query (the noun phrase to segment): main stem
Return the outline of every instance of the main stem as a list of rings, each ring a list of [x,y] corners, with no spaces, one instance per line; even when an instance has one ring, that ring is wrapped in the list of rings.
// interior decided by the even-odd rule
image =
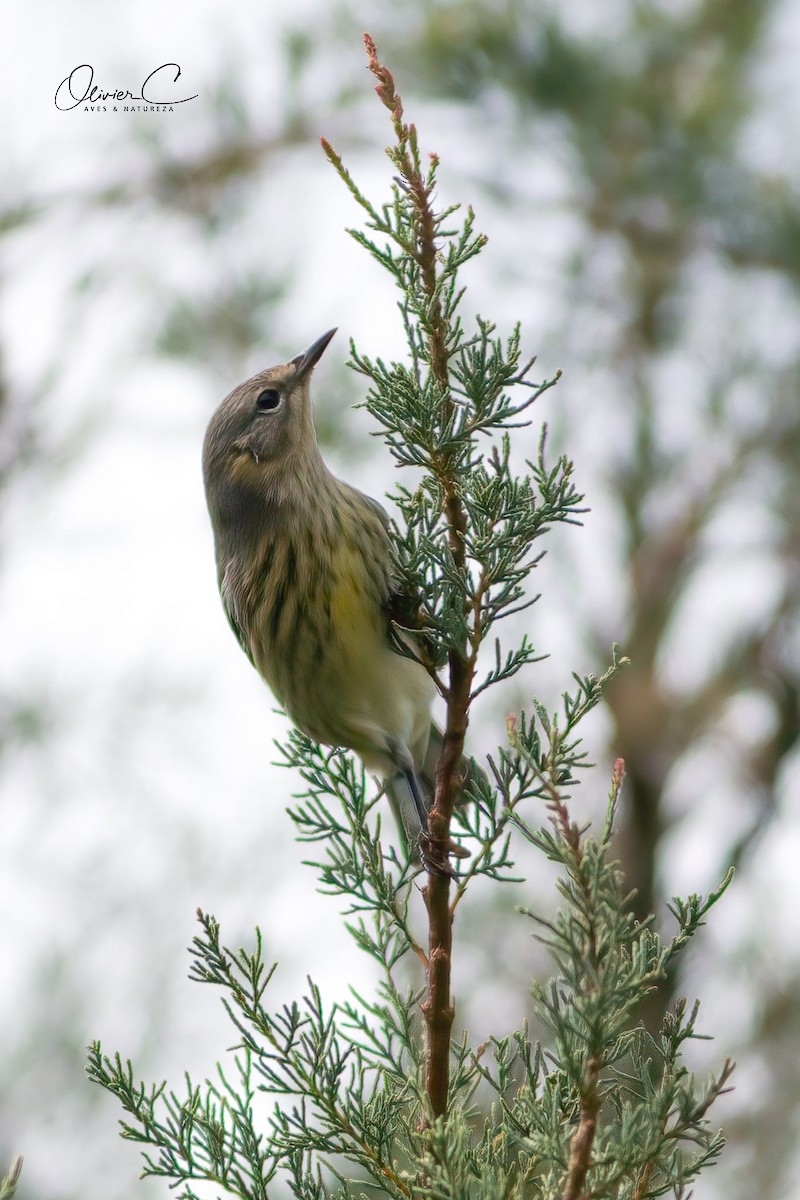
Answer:
[[[452,924],[453,918],[449,898],[451,875],[436,868],[429,870],[427,885],[423,890],[429,921],[429,962],[426,998],[422,1006],[427,1028],[426,1087],[433,1116],[446,1115],[448,1101],[451,1033],[455,1012],[451,998]],[[433,860],[446,861],[450,821],[460,785],[460,771],[467,720],[467,707],[472,675],[463,656],[450,653],[450,683],[444,744],[437,767],[434,805],[429,815],[429,832]]]
[[[442,750],[436,770],[434,803],[428,818],[429,863],[428,880],[423,892],[429,920],[429,961],[426,998],[422,1005],[427,1031],[426,1088],[433,1117],[446,1116],[449,1089],[450,1043],[455,1010],[451,1000],[452,914],[449,901],[451,878],[447,865],[451,816],[462,785],[461,770],[477,647],[465,637],[463,645],[450,648],[446,723]],[[416,213],[413,246],[407,248],[419,267],[421,286],[428,302],[423,321],[431,374],[436,385],[443,429],[449,425],[454,401],[450,390],[447,324],[437,289],[437,220],[431,204],[431,188],[421,171],[414,127],[403,122],[403,107],[390,71],[379,61],[374,40],[367,34],[364,38],[369,68],[378,82],[375,90],[392,117],[397,143],[389,155],[402,176]],[[456,476],[457,467],[451,452],[431,450],[431,468],[441,488],[450,553],[458,578],[467,579],[466,537],[467,519]],[[469,607],[465,599],[465,618]]]
[[[446,1115],[448,1101],[451,1034],[455,1011],[451,1000],[452,914],[449,898],[451,875],[436,865],[447,861],[451,818],[461,785],[461,770],[468,719],[469,702],[474,672],[474,660],[465,644],[448,652],[449,682],[447,693],[447,715],[442,748],[436,771],[434,802],[428,824],[433,869],[429,869],[427,885],[423,891],[429,919],[429,962],[427,995],[423,1007],[427,1028],[426,1089],[434,1117]],[[452,403],[444,322],[436,290],[436,261],[435,228],[428,192],[418,174],[411,184],[420,220],[418,241],[423,284],[430,301],[428,343],[431,371],[437,384],[446,425]],[[445,455],[434,465],[442,489],[450,552],[459,578],[466,578],[466,515],[458,490],[452,461]]]

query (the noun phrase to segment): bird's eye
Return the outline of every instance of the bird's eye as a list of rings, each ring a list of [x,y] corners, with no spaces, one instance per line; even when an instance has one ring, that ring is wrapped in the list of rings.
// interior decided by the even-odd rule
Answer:
[[[266,412],[275,410],[279,406],[281,398],[280,393],[274,389],[266,389],[258,395],[256,402],[256,407],[258,412]]]

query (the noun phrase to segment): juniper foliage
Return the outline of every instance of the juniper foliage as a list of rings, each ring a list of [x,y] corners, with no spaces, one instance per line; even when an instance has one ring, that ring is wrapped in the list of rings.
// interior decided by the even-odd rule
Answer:
[[[431,875],[424,893],[430,926],[421,927],[412,879],[416,871],[383,837],[380,801],[349,753],[324,750],[297,731],[282,749],[283,760],[302,782],[291,815],[322,890],[344,902],[348,932],[377,967],[376,991],[327,1004],[312,981],[299,1001],[278,1008],[270,1004],[271,965],[261,930],[251,950],[226,948],[214,917],[200,912],[190,977],[218,989],[236,1033],[236,1045],[214,1076],[199,1085],[187,1077],[182,1091],[137,1082],[131,1062],[91,1046],[87,1072],[123,1104],[122,1136],[142,1145],[145,1175],[165,1178],[184,1200],[207,1194],[206,1186],[246,1200],[290,1194],[303,1200],[369,1195],[465,1200],[639,1200],[669,1194],[680,1197],[723,1146],[707,1115],[730,1075],[730,1064],[699,1085],[683,1063],[684,1045],[697,1036],[697,1008],[679,1002],[655,1039],[639,1024],[636,1009],[697,931],[726,886],[672,905],[677,930],[669,940],[634,918],[610,841],[624,767],[615,765],[605,822],[596,835],[575,825],[568,806],[585,761],[578,728],[621,663],[615,650],[610,667],[600,678],[575,676],[556,714],[537,701],[508,724],[506,739],[471,778],[467,803],[445,811],[447,829],[471,852],[456,876]],[[467,329],[459,270],[484,247],[470,211],[458,226],[455,209],[435,210],[436,159],[424,173],[415,129],[405,123],[394,83],[369,40],[367,49],[379,96],[391,113],[396,143],[387,151],[397,173],[389,202],[377,208],[364,196],[331,146],[325,150],[368,218],[354,237],[395,279],[408,346],[408,362],[386,364],[352,349],[352,366],[369,380],[366,403],[399,466],[420,470],[421,482],[395,492],[402,521],[394,532],[399,568],[423,609],[404,615],[448,704],[447,737],[459,753],[472,701],[537,660],[528,636],[507,648],[495,632],[500,619],[534,604],[529,578],[541,556],[539,541],[555,523],[576,523],[582,508],[568,459],[548,463],[543,433],[522,476],[512,466],[511,437],[525,440],[530,404],[556,380],[530,385],[517,328],[505,342],[480,318]],[[448,928],[478,876],[499,884],[518,878],[514,858],[519,841],[527,841],[560,868],[558,914],[522,914],[545,944],[553,964],[553,978],[532,982],[533,1006],[544,1039],[536,1042],[526,1025],[479,1046],[430,1016],[450,995],[431,995],[441,903]],[[434,1104],[430,1066],[445,1029],[444,1105]],[[437,806],[447,789],[438,779]]]

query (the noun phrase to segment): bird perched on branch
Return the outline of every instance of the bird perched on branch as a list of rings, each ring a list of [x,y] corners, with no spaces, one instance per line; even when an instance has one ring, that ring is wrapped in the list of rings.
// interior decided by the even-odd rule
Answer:
[[[332,475],[321,457],[314,428],[310,388],[313,370],[335,333],[331,329],[290,362],[267,369],[235,388],[220,405],[207,428],[203,453],[204,483],[214,534],[219,587],[227,616],[240,644],[295,724],[323,745],[351,748],[384,783],[409,852],[416,857],[433,797],[433,775],[442,737],[430,719],[436,687],[411,638],[392,621],[393,613],[409,611],[409,597],[403,594],[388,530],[388,516],[380,504]]]

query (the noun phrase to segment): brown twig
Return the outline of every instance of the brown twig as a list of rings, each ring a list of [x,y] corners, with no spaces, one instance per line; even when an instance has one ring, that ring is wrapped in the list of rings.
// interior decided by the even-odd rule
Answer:
[[[587,1195],[585,1188],[587,1175],[592,1163],[592,1154],[601,1107],[601,1099],[598,1085],[603,1064],[602,1058],[591,1052],[587,1057],[580,1086],[579,1115],[578,1125],[570,1141],[570,1153],[566,1179],[560,1200],[580,1200]],[[559,789],[555,768],[559,735],[558,730],[554,728],[551,735],[550,774],[544,772],[530,755],[524,755],[544,787],[547,807],[553,824],[570,849],[577,872],[583,859],[580,830],[570,817],[568,809]],[[613,766],[610,796],[612,807],[616,804],[625,775],[624,759],[617,758]],[[588,928],[589,943],[587,957],[593,966],[597,966],[600,956],[592,923]],[[514,716],[508,716],[508,740],[518,751],[522,750]]]
[[[590,1167],[600,1105],[598,1086],[601,1062],[594,1056],[590,1056],[587,1060],[581,1092],[579,1124],[570,1142],[570,1157],[567,1180],[560,1200],[579,1200],[583,1196],[588,1171]]]
[[[580,1088],[579,1122],[570,1142],[570,1155],[567,1179],[560,1200],[578,1200],[585,1195],[586,1178],[592,1163],[592,1153],[601,1106],[601,1100],[598,1084],[603,1063],[600,1057],[591,1053],[587,1056]],[[568,811],[554,783],[553,792],[548,802],[554,820],[559,826],[575,857],[576,867],[580,864],[582,854],[579,829],[569,818]],[[625,763],[619,757],[614,763],[610,798],[613,806],[616,802],[625,776]],[[598,962],[599,955],[593,924],[589,930],[590,942],[588,956],[593,965]]]

